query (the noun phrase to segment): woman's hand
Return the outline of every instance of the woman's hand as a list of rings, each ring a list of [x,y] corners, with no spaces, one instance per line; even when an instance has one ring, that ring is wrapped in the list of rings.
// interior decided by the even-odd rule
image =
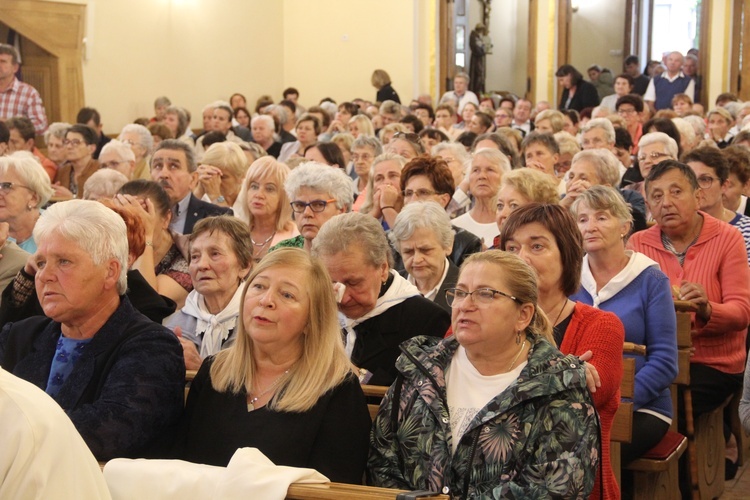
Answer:
[[[199,185],[212,202],[221,196],[221,180],[222,172],[220,168],[209,165],[201,165],[197,168]]]
[[[335,132],[337,133],[344,132],[346,129],[344,123],[339,120],[333,120],[330,125],[327,132],[331,133]]]
[[[132,195],[121,194],[117,194],[113,201],[121,206],[131,208],[138,217],[144,227],[146,239],[153,242],[158,225],[158,218],[152,201],[147,197],[142,200]]]
[[[601,382],[600,377],[596,368],[592,364],[585,362],[593,359],[593,352],[589,350],[580,356],[579,359],[583,364],[585,370],[586,382],[587,387],[591,393],[595,393],[598,387],[601,387]]]
[[[591,187],[591,183],[588,181],[579,179],[568,183],[567,185],[565,197],[562,199],[560,204],[568,208],[569,208],[578,197],[581,194]]]
[[[24,268],[24,272],[29,276],[34,277],[38,270],[38,268],[34,253],[27,258]]]
[[[538,170],[542,172],[547,173],[547,170],[545,166],[541,163],[537,161],[531,160],[527,160],[526,165],[528,168],[532,168]]]
[[[67,188],[64,187],[58,182],[52,185],[54,192],[53,196],[56,198],[71,199],[75,197],[71,191]]]
[[[381,210],[385,207],[394,207],[398,211],[400,207],[403,203],[402,196],[397,187],[387,184],[380,187],[380,199],[379,206]]]
[[[679,299],[693,303],[698,307],[697,314],[703,321],[707,322],[710,320],[712,309],[704,287],[698,283],[694,283],[683,280],[680,287]]]
[[[182,337],[182,331],[180,326],[176,326],[173,331],[180,342],[183,350],[185,365],[187,370],[198,370],[203,362],[194,343]]]

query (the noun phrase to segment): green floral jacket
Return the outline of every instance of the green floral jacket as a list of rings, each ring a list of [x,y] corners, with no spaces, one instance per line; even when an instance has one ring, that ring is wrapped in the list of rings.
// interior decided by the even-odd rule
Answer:
[[[456,452],[452,453],[452,438],[444,374],[459,344],[453,337],[444,340],[420,336],[402,344],[397,366],[401,374],[384,398],[373,427],[367,473],[369,484],[382,487],[431,490],[462,498],[501,498],[524,499],[547,498],[588,498],[595,481],[600,454],[600,441],[598,423],[593,404],[585,385],[585,373],[578,358],[572,355],[565,356],[540,337],[530,336],[532,344],[528,362],[516,382],[494,399],[477,414],[459,443]],[[400,401],[397,415],[393,413],[393,399]]]

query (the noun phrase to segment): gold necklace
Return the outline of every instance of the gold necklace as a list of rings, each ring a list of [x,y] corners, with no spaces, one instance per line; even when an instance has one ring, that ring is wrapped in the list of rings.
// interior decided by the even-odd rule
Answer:
[[[252,393],[248,393],[247,411],[251,412],[255,410],[255,403],[262,397],[278,385],[278,383],[290,372],[287,369],[283,374],[278,377],[275,381],[270,384],[268,388],[259,394],[258,396],[252,397]]]
[[[524,339],[523,343],[522,343],[518,353],[517,354],[514,358],[507,371],[508,372],[512,371],[513,366],[519,358],[524,349],[526,344],[526,340]]]

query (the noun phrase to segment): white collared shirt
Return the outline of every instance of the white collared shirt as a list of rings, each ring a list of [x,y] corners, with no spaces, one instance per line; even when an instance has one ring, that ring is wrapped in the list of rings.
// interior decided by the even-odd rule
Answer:
[[[438,292],[443,283],[446,278],[449,266],[449,262],[446,256],[444,267],[444,271],[441,278],[434,288],[427,293],[422,296],[429,300],[434,302]],[[407,280],[416,286],[416,281],[413,276],[409,274]]]

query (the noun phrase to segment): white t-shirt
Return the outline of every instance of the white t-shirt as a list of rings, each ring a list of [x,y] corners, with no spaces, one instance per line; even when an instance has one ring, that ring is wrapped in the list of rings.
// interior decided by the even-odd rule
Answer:
[[[446,374],[446,386],[452,436],[452,445],[454,454],[461,438],[476,415],[482,409],[493,399],[508,388],[516,381],[527,362],[523,362],[511,372],[489,376],[485,376],[478,372],[468,359],[464,348],[459,346],[451,361]]]
[[[500,234],[496,222],[486,223],[480,223],[476,221],[471,217],[470,212],[466,212],[466,213],[454,219],[451,223],[455,226],[461,228],[470,232],[483,240],[485,246],[488,248],[493,245],[494,238]]]

